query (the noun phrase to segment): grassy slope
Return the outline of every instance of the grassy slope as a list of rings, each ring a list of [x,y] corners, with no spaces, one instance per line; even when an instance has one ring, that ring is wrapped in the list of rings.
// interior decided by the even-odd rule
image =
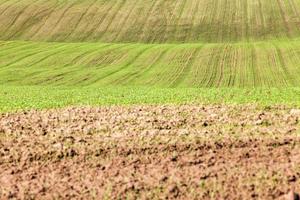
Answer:
[[[295,87],[300,85],[300,42],[296,41],[290,42],[265,42],[225,44],[125,44],[99,43],[58,43],[36,42],[4,42],[0,42],[0,84],[23,85],[45,85],[68,86],[144,86],[167,87],[284,87],[291,86]]]
[[[291,38],[300,36],[300,0],[203,0],[195,0],[191,1],[183,0],[72,0],[19,0],[0,0],[0,39],[9,40],[24,39],[50,41],[87,41],[120,42],[164,43],[183,42],[223,42],[263,40],[273,38]]]

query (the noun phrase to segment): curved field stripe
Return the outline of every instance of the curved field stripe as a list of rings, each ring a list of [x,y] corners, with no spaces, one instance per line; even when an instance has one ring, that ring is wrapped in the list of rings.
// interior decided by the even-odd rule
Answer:
[[[229,70],[229,74],[227,74],[228,79],[227,80],[229,81],[225,82],[225,86],[230,87],[231,87],[235,86],[236,76],[236,70],[238,67],[238,60],[239,62],[238,55],[238,51],[236,50],[234,50],[233,53],[230,54],[230,60],[232,64],[231,63],[229,67],[228,65]]]
[[[28,27],[32,27],[30,26],[34,25],[34,21],[32,21],[31,17],[36,18],[40,17],[42,18],[50,14],[46,11],[50,11],[51,13],[51,8],[45,8],[45,9],[38,12],[33,15],[34,16],[29,17],[24,21],[23,21],[21,26],[18,26],[18,30],[15,30],[13,34],[8,37],[8,39],[12,39],[17,37],[16,36],[21,34],[27,30],[28,30]],[[55,5],[53,8],[52,6],[52,10],[54,10],[55,9]]]
[[[201,5],[198,6],[199,10],[200,8],[202,9],[197,12],[198,13],[202,13],[201,17],[201,18],[195,21],[199,22],[196,25],[197,29],[196,27],[195,32],[194,34],[196,38],[195,37],[195,41],[201,40],[200,41],[206,40],[204,39],[208,37],[206,35],[203,31],[204,28],[208,28],[205,26],[204,26],[206,19],[209,19],[207,18],[211,16],[209,15],[204,15],[203,13],[208,13],[209,11],[209,5],[211,5],[210,3],[206,2],[201,2],[200,0],[200,3],[206,3],[205,6],[201,4]],[[202,11],[204,12],[201,12],[203,7],[204,8],[206,8]]]
[[[65,66],[69,65],[73,63],[75,64],[80,60],[84,58],[86,56],[93,53],[98,52],[104,49],[108,49],[107,48],[112,46],[112,44],[108,44],[104,45],[99,48],[94,49],[87,51],[86,52],[81,54],[77,56],[73,59],[72,58],[71,62],[66,64]]]
[[[226,53],[228,46],[227,44],[224,44],[220,50],[218,55],[217,59],[213,61],[213,67],[214,71],[210,80],[211,81],[209,86],[212,87],[220,86],[220,81],[222,78],[222,72],[225,62],[226,57]]]
[[[13,45],[10,47],[5,48],[1,47],[0,49],[1,49],[0,55],[0,59],[4,57],[4,58],[9,56],[11,54],[9,53],[18,54],[20,51],[28,49],[31,49],[37,46],[35,44],[25,43],[23,44]]]
[[[299,8],[299,3],[297,4],[293,1],[295,0],[291,0],[287,1],[289,2],[291,8],[297,17],[299,22],[300,19]],[[298,30],[300,27],[297,26]]]
[[[249,13],[248,9],[249,11],[248,6],[248,0],[246,0],[244,4],[244,16],[245,32],[245,39],[248,40],[249,38],[249,31],[250,27],[249,29],[248,14]]]
[[[278,59],[279,65],[282,69],[283,73],[284,71],[285,76],[285,80],[286,80],[288,85],[296,86],[296,84],[295,83],[292,75],[288,68],[286,66],[285,60],[282,54],[283,54],[281,49],[280,48],[277,44],[273,43],[274,46],[276,50],[277,57]]]
[[[168,40],[173,41],[174,41],[174,38],[176,38],[177,29],[178,23],[179,22],[183,12],[185,4],[186,4],[186,0],[176,0],[176,4],[173,11],[172,12],[171,20],[169,21],[172,21],[172,30],[169,30],[165,29],[165,31],[163,35],[161,36],[165,36],[167,31],[167,33],[172,33],[172,35],[170,36],[168,36]]]
[[[39,55],[44,53],[47,52],[55,51],[53,55],[56,54],[57,50],[56,46],[54,49],[52,49],[45,51],[41,49],[41,51],[32,53],[30,54],[17,59],[18,60],[15,60],[3,66],[1,66],[1,70],[2,69],[5,67],[10,67],[10,66],[22,61],[24,61],[24,59],[35,57],[39,57]],[[33,61],[33,64],[35,64],[45,59],[47,59],[48,55],[45,57],[44,57],[37,61]],[[63,46],[61,46],[57,48],[62,48],[66,45],[61,45]],[[66,49],[61,50],[63,51]],[[52,55],[51,53],[50,55]],[[24,67],[26,67],[25,65]]]
[[[64,40],[67,40],[73,33],[74,35],[74,32],[77,28],[78,26],[81,22],[84,17],[92,7],[96,4],[98,0],[93,0],[95,1],[88,6],[87,7],[84,11],[80,13],[80,17],[78,18],[76,24],[75,22],[74,28],[69,32],[70,33],[66,35]]]
[[[173,69],[169,69],[175,66],[171,64],[174,63],[176,61],[177,57],[178,54],[175,53],[177,49],[176,46],[172,46],[172,51],[168,51],[168,52],[163,58],[160,63],[158,63],[155,67],[154,65],[150,71],[149,69],[148,76],[148,81],[147,78],[145,84],[147,85],[151,85],[151,86],[155,85],[157,86],[164,85],[163,82],[167,82],[168,84],[168,80],[172,77],[169,76],[172,74],[168,73]]]
[[[63,41],[75,42],[84,41],[121,42],[162,43],[220,42],[253,41],[265,39],[295,38],[300,36],[300,20],[299,13],[300,5],[298,0],[246,0],[242,1],[234,0],[218,0],[214,1],[204,0],[191,1],[183,0],[149,0],[145,1],[123,0],[115,0],[111,1],[103,0],[36,0],[23,0],[19,2],[14,0],[2,0],[0,4],[0,38],[15,40],[20,39],[42,41]]]
[[[217,64],[215,63],[219,63],[219,61],[221,58],[221,49],[217,48],[214,48],[213,55],[210,56],[210,59],[208,63],[208,67],[210,68],[210,73],[207,79],[207,82],[205,84],[206,87],[210,87],[214,86],[215,76],[216,78],[217,70],[216,68]]]
[[[147,49],[141,54],[139,56],[136,60],[136,62],[133,62],[132,65],[132,69],[123,75],[122,78],[119,79],[115,82],[124,85],[126,85],[137,80],[139,80],[139,77],[146,74],[148,70],[150,70],[152,66],[154,66],[163,56],[167,51],[168,49],[163,50],[156,55],[155,58],[151,58],[151,62],[149,62],[149,64],[145,66],[141,66],[141,65],[137,63],[138,59],[142,59],[140,61],[140,63],[144,61],[142,56],[145,55],[146,57],[154,51],[155,46],[151,47],[150,47]],[[146,51],[147,52],[150,51],[147,55]],[[143,69],[138,69],[141,68]],[[162,48],[164,48],[163,46]]]
[[[209,34],[212,33],[215,31],[217,31],[218,33],[218,29],[216,30],[214,30],[213,24],[214,25],[219,21],[218,19],[218,15],[222,13],[222,12],[219,11],[219,1],[213,1],[213,3],[209,4],[213,7],[209,10],[211,11],[208,13],[209,18],[208,19],[209,21],[207,22],[213,26],[211,26],[208,27],[208,31],[207,33],[208,35],[206,37],[208,42],[212,42],[213,41],[213,37],[216,37],[216,35],[214,34]],[[219,43],[220,41],[218,39],[217,37],[217,40]],[[219,24],[218,27],[220,27]]]
[[[166,48],[160,52],[159,53],[152,61],[149,65],[146,66],[143,70],[139,70],[139,71],[132,74],[126,80],[126,84],[134,83],[142,79],[141,77],[149,72],[149,70],[163,59],[166,54],[170,51],[172,47],[168,47]]]
[[[289,38],[291,37],[291,28],[288,23],[288,19],[287,18],[283,7],[284,7],[281,1],[282,0],[277,0],[278,8],[279,6],[281,16],[283,21],[283,23],[286,29],[286,33]]]
[[[194,10],[191,11],[192,15],[190,22],[191,22],[190,25],[190,30],[194,30],[193,31],[189,31],[189,33],[187,33],[186,38],[183,40],[186,42],[190,41],[188,40],[194,41],[193,37],[194,38],[195,37],[191,36],[195,34],[195,29],[194,31],[196,17],[199,9],[200,1],[192,1],[197,3],[196,4],[195,7],[193,4],[192,7]]]
[[[36,75],[35,77],[31,77],[35,79],[35,84],[41,84],[50,83],[61,84],[67,78],[66,75],[77,71],[81,71],[83,69],[77,68],[79,67],[75,64],[80,60],[92,53],[93,54],[98,53],[104,50],[110,48],[108,47],[113,46],[113,44],[105,44],[103,45],[94,45],[93,44],[92,49],[88,50],[86,45],[84,46],[72,45],[72,48],[65,48],[65,50],[61,51],[56,54],[50,55],[52,58],[48,56],[46,59],[49,60],[56,60],[56,58],[60,58],[58,56],[68,55],[77,51],[81,52],[80,54],[70,59],[70,61],[66,62],[62,65],[58,63],[43,63],[43,66],[48,66],[42,68],[38,67],[37,70],[39,70],[37,74],[31,73],[27,76],[32,76]],[[53,72],[55,75],[56,71],[58,75],[52,76]],[[45,82],[45,78],[40,78],[44,76],[44,77],[48,77]],[[37,64],[41,65],[41,63],[39,62],[35,64]],[[114,45],[115,46],[121,47],[120,46],[120,45]],[[59,81],[59,83],[55,83],[55,81]],[[84,52],[81,51],[84,50]],[[45,61],[45,59],[42,60]],[[59,79],[56,78],[59,77]]]
[[[122,3],[118,2],[118,3],[113,4],[108,1],[105,1],[105,3],[109,4],[109,7],[105,9],[104,14],[100,19],[100,21],[93,27],[92,28],[86,36],[85,38],[88,39],[86,38],[92,37],[92,38],[98,35],[99,29],[104,25],[102,25],[112,13],[114,14],[122,7]]]
[[[221,69],[217,71],[219,72],[216,78],[216,86],[219,87],[223,86],[223,81],[228,77],[225,77],[224,72],[228,66],[227,65],[229,62],[230,53],[232,52],[232,46],[230,45],[226,45],[223,52],[222,53],[220,61],[216,67],[217,69]],[[229,75],[230,77],[230,74]]]
[[[41,25],[35,30],[34,31],[30,36],[30,37],[34,39],[37,35],[39,35],[40,32],[47,23],[48,21],[51,17],[53,13],[57,11],[58,7],[60,6],[58,2],[57,4],[57,0],[56,3],[55,3],[53,8],[49,13],[47,17],[45,18],[44,19],[41,23]]]
[[[265,78],[264,78],[267,83],[268,87],[275,86],[279,86],[282,81],[281,76],[278,77],[277,75],[278,73],[278,66],[277,61],[275,56],[276,53],[272,47],[271,49],[265,46],[264,44],[263,48],[265,52],[267,57],[265,61],[266,61],[265,69],[267,70],[264,74]]]
[[[156,14],[158,19],[155,25],[151,23],[149,27],[153,34],[149,35],[149,31],[146,38],[148,38],[147,42],[152,43],[161,42],[163,41],[166,34],[168,22],[167,15],[164,14],[163,10],[166,6],[168,2],[166,1],[162,1],[159,7],[154,14]],[[154,25],[154,26],[157,24],[159,25],[153,30],[152,30],[154,27],[150,27]]]
[[[28,8],[34,4],[35,3],[41,0],[34,0],[33,4],[28,4],[24,6],[12,20],[7,26],[7,27],[2,30],[0,30],[4,33],[6,33],[9,29],[10,31],[11,26],[15,24],[15,23],[26,10]]]
[[[2,2],[1,1],[0,8],[0,16],[4,14],[6,11],[7,10],[13,5],[14,5],[13,2],[13,0],[7,0]],[[7,4],[9,5],[6,5]]]
[[[45,84],[86,85],[109,86],[143,86],[148,85],[163,87],[279,87],[299,86],[300,82],[300,50],[300,40],[293,41],[273,41],[252,43],[220,44],[152,44],[80,43],[59,43],[14,41],[8,42],[0,41],[0,65],[1,83],[28,84],[35,84],[44,82]]]
[[[167,58],[166,56],[165,58],[161,64],[159,65],[161,68],[154,71],[153,78],[149,78],[148,84],[160,85],[164,85],[168,87],[171,87],[176,82],[173,82],[175,76],[175,79],[181,75],[183,68],[187,66],[186,65],[189,60],[189,58],[186,62],[186,57],[188,57],[195,52],[191,51],[194,48],[188,47],[182,47],[182,45],[179,47],[177,49],[175,45],[173,49],[174,52],[170,52],[170,53]]]
[[[31,67],[41,63],[42,62],[48,59],[52,59],[50,58],[52,57],[63,52],[68,52],[64,46],[62,46],[46,52],[47,54],[41,58],[39,54],[35,54],[39,57],[39,59],[35,59],[33,62],[26,65],[23,67]],[[40,53],[42,54],[46,53],[44,52]],[[60,49],[62,48],[62,50],[58,50]]]
[[[203,86],[204,84],[205,77],[207,77],[208,71],[207,63],[208,59],[209,52],[210,48],[205,45],[199,51],[197,59],[195,61],[193,66],[192,66],[189,79],[188,78],[189,82],[186,84],[191,87],[196,87]]]
[[[113,71],[108,73],[108,74],[101,78],[103,79],[116,74],[120,72],[121,72],[129,67],[142,55],[147,51],[156,46],[148,45],[150,46],[143,47],[142,50],[138,51],[134,56],[123,65],[116,70]],[[126,74],[120,78],[116,80],[111,81],[109,82],[113,85],[118,84],[116,85],[121,84],[122,86],[122,82],[127,79],[126,78],[130,77],[130,75]]]
[[[293,77],[286,66],[282,51],[277,44],[273,43],[274,46],[276,50],[277,56],[279,60],[279,64],[280,66],[283,70],[286,76],[286,78],[287,82],[293,86],[296,86],[295,81],[294,83]]]
[[[224,42],[225,38],[224,39],[225,34],[224,33],[226,30],[226,25],[221,23],[221,19],[225,21],[226,19],[227,4],[227,0],[223,0],[225,1],[223,4],[223,1],[217,3],[217,9],[220,9],[215,11],[216,12],[217,12],[216,16],[217,20],[216,21],[217,23],[217,27],[221,27],[217,29],[216,32],[217,41],[222,42]],[[215,23],[214,21],[213,23]]]
[[[260,21],[262,26],[261,27],[262,30],[260,32],[263,34],[265,31],[265,19],[263,13],[262,4],[261,0],[258,0],[259,10]]]
[[[70,68],[73,69],[71,68],[78,70],[77,66],[76,65],[77,61],[82,59],[86,56],[100,50],[108,47],[112,45],[108,44],[106,45],[104,45],[98,48],[94,47],[90,50],[87,50],[74,57],[69,61],[65,63],[62,64],[64,65],[53,64],[49,63],[47,68],[51,68],[50,69],[52,73],[58,71],[58,72],[60,75],[60,80],[62,80],[65,78],[64,75],[69,74]],[[72,50],[73,51],[68,53],[77,52],[77,48],[73,48]],[[47,73],[47,69],[43,68],[43,72],[46,71]],[[63,72],[66,70],[67,70],[67,72]],[[85,48],[82,49],[85,50]],[[48,82],[51,80],[47,81]],[[41,73],[40,71],[39,73]],[[48,76],[47,74],[46,76]],[[45,64],[46,66],[46,63]]]
[[[2,4],[1,3],[1,7],[3,7],[4,3],[7,4],[5,3],[10,3],[2,10],[0,10],[1,12],[0,13],[0,17],[5,14],[7,10],[8,10],[12,7],[15,6],[16,2],[19,3],[23,2],[21,1],[27,1],[25,0],[18,0],[20,1],[16,0],[9,0],[5,2]]]
[[[125,45],[111,44],[105,44],[107,45],[97,48],[95,47],[96,49],[90,53],[76,58],[76,61],[71,62],[76,66],[78,65],[83,66],[87,66],[96,65],[94,59],[100,55],[105,55],[110,54],[117,50],[123,49]]]
[[[172,87],[177,87],[183,83],[186,78],[187,78],[196,59],[198,54],[199,54],[199,50],[202,50],[200,49],[204,47],[202,46],[200,47],[198,47],[193,50],[192,51],[188,57],[185,62],[186,62],[184,66],[181,69],[176,75],[177,76],[173,78],[173,80],[170,85]]]
[[[105,28],[102,32],[100,38],[101,41],[103,37],[112,24],[114,20],[120,11],[124,6],[125,5],[125,1],[121,1],[121,2],[118,6],[116,11],[114,11],[114,12],[108,23],[105,27]],[[101,25],[102,27],[102,24]]]
[[[227,44],[223,50],[222,55],[220,61],[221,62],[216,64],[218,65],[214,67],[217,69],[219,69],[218,72],[219,72],[217,77],[217,81],[215,85],[220,86],[221,86],[224,78],[224,69],[226,66],[227,61],[228,63],[228,53],[232,52],[231,51],[231,47],[228,45]]]
[[[11,0],[1,0],[0,3],[0,7],[10,1]]]
[[[212,61],[211,57],[215,55],[216,55],[216,50],[218,50],[214,47],[208,46],[209,47],[204,47],[202,51],[204,51],[201,59],[199,60],[200,62],[197,66],[195,70],[195,75],[192,82],[194,83],[193,85],[206,87],[207,85],[212,72]]]
[[[247,64],[247,59],[242,57],[246,55],[245,50],[240,48],[238,53],[240,60],[239,58],[240,72],[240,87],[244,87],[248,86],[249,82],[252,82],[250,81],[251,79],[251,74],[248,63]]]
[[[132,15],[133,12],[137,7],[140,2],[141,1],[136,1],[138,2],[135,2],[133,6],[129,9],[131,10],[125,13],[127,14],[123,17],[120,17],[124,20],[119,20],[117,24],[114,26],[119,26],[121,27],[118,32],[118,33],[114,34],[116,35],[111,37],[115,37],[111,40],[115,41],[118,41],[118,39],[122,34],[124,31],[124,29],[129,28],[125,25],[127,24],[129,20]],[[125,8],[125,5],[124,6]]]
[[[295,0],[288,0],[288,3],[290,8],[293,12],[293,15],[296,16],[298,22],[299,21],[300,21],[299,6],[297,6],[295,2],[293,1]],[[297,26],[294,26],[292,27],[297,29],[297,33],[298,32],[300,31],[300,27],[296,25]]]
[[[253,80],[254,78],[253,82],[253,86],[255,87],[261,83],[259,75],[256,69],[257,65],[257,61],[255,49],[254,45],[251,45],[251,60],[252,68]]]
[[[144,41],[146,28],[148,27],[150,19],[148,18],[151,17],[153,12],[156,10],[157,6],[161,4],[160,0],[152,0],[153,3],[151,5],[149,10],[146,14],[146,19],[145,17],[144,22],[141,28],[140,27],[141,33],[139,35],[138,41],[140,42]]]
[[[253,50],[255,53],[255,60],[257,65],[256,70],[256,74],[259,78],[260,82],[260,86],[261,85],[265,87],[267,87],[268,86],[264,77],[264,73],[265,75],[267,72],[265,69],[267,64],[265,63],[266,59],[266,56],[264,51],[262,51],[263,47],[256,45],[254,45]]]
[[[93,73],[93,76],[82,78],[80,77],[84,77],[85,71],[92,69],[93,70],[103,69],[106,67],[100,68],[99,68],[96,63],[92,68],[88,68],[91,62],[92,62],[91,59],[99,54],[103,55],[97,60],[98,64],[105,60],[107,55],[115,54],[123,48],[127,48],[127,51],[133,48],[133,45],[127,46],[129,45],[119,45],[113,44],[115,45],[107,45],[106,47],[99,51],[99,49],[91,53],[93,55],[87,54],[88,58],[86,58],[82,61],[80,63],[76,62],[75,63],[74,65],[70,65],[66,64],[61,67],[58,67],[56,70],[60,71],[65,68],[70,75],[72,79],[72,84],[89,85],[96,83],[103,78],[98,78],[98,76],[100,76],[104,73],[96,73],[98,74]],[[62,80],[65,80],[67,84],[66,76],[65,78],[64,76]],[[71,75],[75,73],[77,73],[77,75]],[[80,73],[83,71],[84,69],[84,73]],[[85,81],[81,83],[80,82],[80,81]],[[78,66],[79,63],[79,68]]]
[[[109,2],[107,1],[104,2],[110,5],[108,5],[108,6],[105,10],[104,12],[103,10],[104,13],[105,14],[97,19],[101,19],[92,27],[92,29],[88,31],[82,39],[83,40],[91,39],[89,38],[91,37],[97,33],[99,31],[97,31],[100,26],[101,28],[101,26],[103,22],[107,17],[112,9],[113,10],[114,10],[114,6],[119,6],[116,4],[109,4]],[[96,14],[95,12],[94,17]],[[98,8],[97,11],[99,10]]]
[[[7,66],[13,65],[15,63],[19,62],[24,59],[31,56],[35,55],[37,53],[41,53],[43,50],[39,48],[38,47],[35,51],[34,50],[32,54],[32,50],[27,54],[23,55],[23,54],[19,57],[16,56],[14,60],[13,58],[13,61],[10,61],[6,64],[0,66],[0,69],[7,68]]]
[[[99,52],[98,50],[96,53],[96,58],[92,58],[92,59],[82,64],[85,64],[89,66],[93,66],[98,69],[103,68],[98,66],[106,65],[102,67],[104,68],[116,62],[116,60],[113,60],[112,63],[110,59],[108,63],[107,61],[109,57],[114,57],[112,58],[116,59],[115,54],[118,54],[119,52],[123,53],[127,53],[129,51],[134,48],[134,45],[128,46],[130,45],[125,45],[119,46],[121,45],[114,45],[116,46],[112,46],[109,48],[105,48]]]
[[[49,34],[50,36],[56,33],[56,29],[57,30],[59,25],[64,18],[64,17],[71,8],[76,5],[77,2],[75,1],[73,2],[63,10],[63,11],[59,18],[54,25],[50,33]]]
[[[193,11],[193,7],[191,7],[193,4],[185,0],[182,6],[182,10],[180,12],[178,19],[175,23],[177,24],[176,27],[174,35],[177,41],[185,41],[186,36],[188,36],[188,34],[187,27],[191,27],[193,26],[192,21],[190,21],[196,13]],[[190,15],[185,15],[188,14]],[[194,29],[189,29],[192,30]],[[189,24],[186,24],[187,23]]]
[[[272,52],[270,60],[271,60],[271,65],[269,66],[273,66],[272,68],[273,80],[269,81],[274,83],[273,84],[273,85],[280,86],[288,86],[287,78],[285,77],[286,75],[282,69],[279,62],[281,61],[279,60],[278,59],[276,49],[272,49]]]
[[[10,59],[14,59],[21,55],[22,53],[30,51],[41,48],[39,45],[27,43],[21,45],[19,44],[15,46],[12,46],[12,47],[2,51],[0,54],[0,59],[9,63],[10,61]]]
[[[101,55],[100,59],[97,59],[97,63],[101,65],[101,62],[105,61],[107,55],[116,54],[114,53],[118,54],[122,48],[126,48],[124,50],[124,52],[121,52],[123,55],[127,53],[124,53],[129,51],[132,49],[134,49],[134,45],[121,45],[123,46],[118,45],[114,45],[115,47],[111,49],[111,50],[107,52],[102,52],[106,54],[101,54]],[[106,77],[109,73],[113,73],[111,72],[106,72],[111,70],[109,69],[112,67],[114,68],[118,66],[111,65],[113,66],[108,66],[106,65],[99,68],[99,67],[97,64],[94,68],[96,71],[101,70],[102,73],[99,73],[99,76],[95,77],[94,80],[90,80],[89,83],[89,84],[93,84],[98,82],[103,79],[103,75],[104,76]]]

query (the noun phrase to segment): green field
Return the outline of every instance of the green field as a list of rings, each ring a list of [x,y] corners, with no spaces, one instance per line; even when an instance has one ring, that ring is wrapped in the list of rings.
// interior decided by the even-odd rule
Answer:
[[[0,84],[29,85],[81,86],[126,86],[177,87],[261,87],[295,87],[300,85],[300,41],[280,42],[275,41],[248,43],[222,44],[138,44],[86,43],[58,43],[36,42],[21,42],[7,41],[0,42]]]
[[[2,111],[24,108],[45,108],[57,105],[84,104],[88,103],[90,98],[93,105],[103,104],[152,103],[177,103],[210,102],[236,103],[299,104],[300,68],[300,0],[217,0],[213,1],[205,0],[188,1],[158,0],[135,1],[131,0],[46,0],[0,0],[0,94],[8,93],[10,97],[23,100],[15,103],[7,103],[7,96],[0,97],[2,102],[0,106]],[[51,100],[38,104],[37,99],[43,99],[42,94],[47,94]],[[151,96],[138,97],[145,91],[151,91]],[[62,101],[62,91],[64,91],[70,100]],[[21,97],[28,94],[32,94],[27,103]],[[122,99],[118,95],[125,95],[129,89],[130,95]],[[88,97],[76,97],[75,92]],[[245,96],[244,90],[253,95]],[[33,92],[41,89],[44,93]],[[104,93],[107,98],[100,95]],[[215,93],[220,94],[219,98]]]
[[[125,105],[135,105],[148,104],[152,105],[171,104],[198,104],[202,105],[213,104],[232,104],[236,105],[245,104],[255,104],[259,106],[282,105],[300,107],[300,88],[289,88],[285,89],[273,88],[247,89],[233,88],[173,88],[127,87],[109,87],[105,88],[91,87],[71,87],[29,86],[22,86],[18,87],[12,86],[0,86],[0,112],[10,112],[25,109],[34,109],[57,108],[68,106],[82,106],[86,105],[90,106]]]
[[[0,0],[0,199],[204,199],[300,199],[300,185],[300,0]]]

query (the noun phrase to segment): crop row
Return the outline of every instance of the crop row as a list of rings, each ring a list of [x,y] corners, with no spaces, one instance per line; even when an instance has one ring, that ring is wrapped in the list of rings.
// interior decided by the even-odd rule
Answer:
[[[182,42],[220,42],[261,40],[275,38],[291,38],[300,36],[300,0],[203,0],[130,0],[59,0],[0,0],[0,40],[13,40],[20,39],[46,41],[87,41],[120,42],[163,43]]]
[[[65,85],[128,86],[195,87],[261,87],[299,86],[300,82],[300,42],[268,42],[223,44],[124,44],[102,43],[64,43],[1,41],[0,46],[0,84],[33,85]]]

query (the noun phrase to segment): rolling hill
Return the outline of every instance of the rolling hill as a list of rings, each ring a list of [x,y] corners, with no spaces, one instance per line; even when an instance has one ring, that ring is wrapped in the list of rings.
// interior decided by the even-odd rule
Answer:
[[[300,42],[265,42],[225,44],[128,44],[106,43],[53,43],[43,42],[5,41],[0,43],[0,84],[27,85],[85,86],[146,86],[169,87],[277,87],[300,86]]]
[[[186,1],[160,0],[59,0],[0,0],[0,84],[24,85],[95,86],[135,86],[180,87],[280,87],[299,86],[300,82],[300,15],[300,0],[217,0],[213,1],[205,0]]]
[[[0,199],[189,199],[193,200],[228,199],[299,199],[300,187],[300,0],[0,0]]]
[[[190,1],[182,0],[71,0],[0,0],[0,40],[11,40],[22,39],[26,40],[76,42],[94,41],[101,42],[128,42],[151,43],[165,43],[224,42],[251,41],[271,39],[291,38],[300,37],[300,0],[294,0],[200,0]]]

